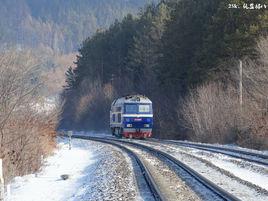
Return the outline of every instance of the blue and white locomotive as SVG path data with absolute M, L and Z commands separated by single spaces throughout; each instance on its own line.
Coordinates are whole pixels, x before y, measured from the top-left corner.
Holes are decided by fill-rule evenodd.
M 118 137 L 133 138 L 146 138 L 151 137 L 152 133 L 153 121 L 153 114 L 152 103 L 150 99 L 145 96 L 141 95 L 129 95 L 124 97 L 117 99 L 112 102 L 110 114 L 110 127 L 113 135 Z

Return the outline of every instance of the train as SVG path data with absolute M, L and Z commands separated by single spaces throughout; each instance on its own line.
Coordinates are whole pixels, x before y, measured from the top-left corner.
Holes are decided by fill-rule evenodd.
M 114 100 L 111 105 L 110 116 L 110 126 L 112 135 L 116 136 L 120 138 L 124 137 L 125 138 L 138 138 L 140 139 L 149 138 L 152 136 L 153 122 L 153 112 L 152 101 L 147 97 L 143 95 L 128 95 Z

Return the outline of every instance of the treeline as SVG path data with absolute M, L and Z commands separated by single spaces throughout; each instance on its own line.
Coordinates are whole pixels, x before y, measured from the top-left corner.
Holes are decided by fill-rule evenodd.
M 204 109 L 211 111 L 210 106 L 201 108 L 197 110 L 191 110 L 194 105 L 189 105 L 190 100 L 196 102 L 201 97 L 200 90 L 209 86 L 216 90 L 207 95 L 215 97 L 219 92 L 225 94 L 232 85 L 233 91 L 227 94 L 231 96 L 230 102 L 237 103 L 238 99 L 238 87 L 236 78 L 239 60 L 250 61 L 259 66 L 266 67 L 260 64 L 262 60 L 256 46 L 260 38 L 267 35 L 267 10 L 228 9 L 228 3 L 237 3 L 241 5 L 255 2 L 249 1 L 193 0 L 165 0 L 156 5 L 152 4 L 143 9 L 138 18 L 128 14 L 121 22 L 116 22 L 107 30 L 98 32 L 92 37 L 85 40 L 77 58 L 75 69 L 70 68 L 66 74 L 66 85 L 62 97 L 65 102 L 60 127 L 68 129 L 78 129 L 99 130 L 108 129 L 110 104 L 113 99 L 122 95 L 135 93 L 144 94 L 151 98 L 154 104 L 154 114 L 155 120 L 154 137 L 199 140 L 203 141 L 224 143 L 237 142 L 242 139 L 238 134 L 251 132 L 252 128 L 246 125 L 240 111 L 233 113 L 235 124 L 224 122 L 224 129 L 214 122 L 229 105 L 210 114 L 201 122 L 200 118 Z M 262 108 L 261 118 L 267 119 L 267 115 L 262 111 L 267 110 L 267 106 Z M 208 118 L 213 126 L 206 128 Z M 267 95 L 263 95 L 262 102 L 267 100 Z M 186 114 L 200 114 L 200 116 L 188 115 Z M 255 3 L 265 3 L 265 1 L 259 1 Z M 209 105 L 217 107 L 217 105 L 208 103 Z M 203 127 L 207 129 L 195 129 Z M 223 138 L 217 138 L 219 134 Z
M 69 53 L 77 50 L 83 40 L 87 37 L 95 33 L 99 29 L 108 28 L 112 24 L 115 19 L 121 19 L 128 13 L 136 14 L 138 12 L 138 8 L 146 4 L 147 0 L 132 0 L 128 1 L 122 0 L 75 0 L 77 1 L 69 0 L 1 0 L 0 13 L 0 39 L 1 45 L 0 50 L 6 49 L 12 46 L 23 48 L 31 48 L 44 47 L 51 48 L 53 51 L 63 53 Z

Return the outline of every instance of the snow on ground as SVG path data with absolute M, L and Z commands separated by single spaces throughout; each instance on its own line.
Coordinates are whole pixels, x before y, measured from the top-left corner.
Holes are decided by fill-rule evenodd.
M 55 154 L 46 160 L 45 165 L 39 173 L 15 178 L 11 183 L 11 196 L 7 199 L 10 201 L 62 201 L 107 200 L 143 200 L 136 191 L 136 181 L 131 168 L 132 166 L 130 158 L 126 160 L 127 156 L 118 150 L 114 149 L 109 146 L 94 142 L 81 140 L 72 139 L 72 148 L 70 151 L 66 140 L 61 140 Z M 70 179 L 64 180 L 60 177 L 64 174 L 70 175 Z
M 180 142 L 184 143 L 182 142 L 189 143 L 195 145 L 207 145 L 217 148 L 217 147 L 224 148 L 229 148 L 231 149 L 243 151 L 250 152 L 258 154 L 264 154 L 268 155 L 268 150 L 258 150 L 252 149 L 241 147 L 235 144 L 220 144 L 216 143 L 212 144 L 197 142 L 187 141 L 188 140 L 182 141 L 172 140 L 168 140 L 166 141 L 176 142 Z
M 214 200 L 215 196 L 216 195 L 212 195 L 204 186 L 199 185 L 200 191 L 196 192 L 191 188 L 194 186 L 188 186 L 189 182 L 189 175 L 187 175 L 187 178 L 177 171 L 177 167 L 174 167 L 174 165 L 168 161 L 164 161 L 160 160 L 157 156 L 144 150 L 139 149 L 129 145 L 123 145 L 137 154 L 138 154 L 140 158 L 146 166 L 150 172 L 156 183 L 158 187 L 167 200 L 186 201 L 184 200 L 191 201 L 196 201 L 205 200 L 200 197 L 211 198 L 206 200 Z M 190 182 L 193 183 L 193 180 Z
M 43 100 L 40 100 L 42 101 L 32 103 L 32 107 L 36 112 L 41 113 L 49 113 L 51 112 L 56 108 L 58 100 L 57 102 L 57 99 L 59 98 L 55 97 L 46 97 L 48 98 L 43 98 Z
M 169 144 L 168 146 L 173 149 L 179 151 L 193 155 L 199 158 L 201 158 L 226 171 L 243 180 L 251 183 L 264 189 L 268 191 L 268 170 L 267 166 L 257 164 L 253 162 L 249 162 L 242 159 L 239 159 L 232 157 L 219 153 L 214 153 L 209 151 L 201 150 L 194 148 L 190 147 L 186 147 L 173 144 Z
M 97 137 L 101 137 L 105 138 L 114 137 L 111 133 L 107 132 L 94 132 L 90 131 L 92 132 L 88 131 L 73 131 L 74 136 L 75 135 L 88 136 Z
M 194 149 L 188 148 L 186 148 L 187 153 L 190 153 L 205 160 L 209 161 L 213 164 L 220 168 L 225 170 L 242 179 L 258 186 L 268 191 L 268 169 L 264 166 L 252 164 L 251 162 L 246 162 L 242 160 L 238 159 L 234 159 L 228 156 L 222 154 L 214 153 L 210 153 L 206 151 L 202 151 Z
M 9 200 L 13 201 L 17 201 L 60 200 L 67 200 L 75 192 L 74 189 L 79 188 L 79 180 L 85 176 L 83 171 L 93 165 L 95 161 L 94 154 L 91 150 L 87 148 L 83 142 L 74 141 L 72 150 L 69 150 L 68 145 L 61 142 L 58 149 L 53 156 L 49 157 L 46 161 L 46 166 L 38 173 L 34 175 L 29 175 L 22 177 L 18 177 L 13 180 L 15 181 L 11 183 L 11 197 Z M 69 174 L 71 178 L 67 180 L 62 180 L 60 176 L 64 174 Z
M 250 200 L 254 201 L 261 200 L 259 201 L 268 200 L 268 191 L 265 189 L 260 189 L 247 183 L 234 176 L 235 171 L 237 174 L 241 169 L 237 165 L 235 170 L 234 167 L 228 168 L 228 171 L 224 170 L 224 169 L 228 164 L 223 165 L 224 161 L 222 160 L 220 164 L 220 158 L 217 165 L 211 161 L 202 159 L 202 157 L 193 154 L 193 149 L 191 150 L 188 148 L 171 145 L 168 145 L 160 143 L 144 141 L 134 141 L 161 150 L 173 156 L 182 162 L 186 164 L 199 173 L 229 192 L 230 192 L 239 198 L 243 200 Z M 265 187 L 267 182 L 267 177 L 263 175 L 259 175 L 254 181 L 263 187 Z M 239 175 L 240 176 L 244 175 L 245 180 L 245 175 L 250 173 L 245 168 L 242 173 L 240 172 Z M 248 178 L 255 179 L 251 177 L 253 177 L 259 173 L 252 171 Z M 212 154 L 209 154 L 206 159 L 208 158 L 212 158 Z

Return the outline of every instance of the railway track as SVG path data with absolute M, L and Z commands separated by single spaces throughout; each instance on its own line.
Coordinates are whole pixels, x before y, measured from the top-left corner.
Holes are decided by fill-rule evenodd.
M 90 140 L 94 141 L 108 144 L 116 147 L 122 150 L 127 153 L 134 158 L 140 168 L 142 174 L 152 194 L 156 201 L 166 201 L 165 197 L 162 194 L 152 176 L 150 172 L 146 167 L 144 164 L 134 152 L 127 148 L 117 143 L 112 142 L 107 140 L 107 139 L 96 138 L 84 136 L 78 136 L 74 135 L 73 138 L 83 139 L 86 140 Z
M 160 140 L 162 141 L 155 139 L 147 139 L 148 141 L 165 143 L 166 144 L 170 144 L 187 147 L 211 152 L 216 153 L 218 153 L 230 156 L 236 158 L 245 160 L 251 162 L 257 163 L 263 165 L 268 166 L 268 155 L 264 154 L 257 153 L 241 150 L 224 147 L 220 147 L 211 145 L 204 144 L 200 144 L 188 142 L 180 142 L 168 140 Z
M 233 201 L 239 201 L 240 199 L 231 194 L 215 184 L 185 164 L 178 160 L 172 156 L 164 152 L 145 145 L 129 141 L 110 138 L 106 139 L 96 137 L 82 136 L 75 135 L 72 137 L 81 139 L 92 140 L 102 142 L 116 146 L 128 152 L 129 153 L 133 156 L 134 156 L 138 163 L 141 164 L 142 168 L 147 172 L 146 180 L 151 187 L 155 197 L 158 200 L 165 200 L 160 191 L 153 180 L 152 176 L 151 175 L 146 168 L 142 163 L 142 161 L 131 151 L 127 148 L 122 145 L 118 144 L 119 143 L 134 146 L 153 153 L 171 162 L 177 166 L 178 168 L 183 170 L 186 172 L 200 184 L 202 185 L 220 199 L 222 200 Z

